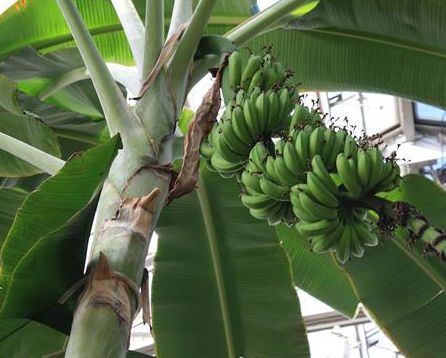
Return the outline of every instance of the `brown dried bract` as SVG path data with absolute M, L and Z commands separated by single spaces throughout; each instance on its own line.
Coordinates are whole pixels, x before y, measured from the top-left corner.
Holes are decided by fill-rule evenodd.
M 173 188 L 169 193 L 167 202 L 184 195 L 194 190 L 196 186 L 198 179 L 200 156 L 199 149 L 202 142 L 208 135 L 212 128 L 216 119 L 219 110 L 221 105 L 220 88 L 223 64 L 218 71 L 213 85 L 208 91 L 204 97 L 201 104 L 196 113 L 193 119 L 189 124 L 189 128 L 184 143 L 184 156 L 182 166 L 179 174 L 175 181 Z
M 122 275 L 114 273 L 107 258 L 101 251 L 97 264 L 89 276 L 86 287 L 80 298 L 78 309 L 92 305 L 105 305 L 110 306 L 117 316 L 120 323 L 130 324 L 139 305 L 139 294 L 136 288 L 135 292 L 135 284 Z
M 155 80 L 158 74 L 164 66 L 168 63 L 175 51 L 187 27 L 184 23 L 169 39 L 168 39 L 163 47 L 156 63 L 154 67 L 142 85 L 141 89 L 137 97 L 131 99 L 137 100 L 141 99 Z
M 155 208 L 160 192 L 160 188 L 155 188 L 147 195 L 143 197 L 131 198 L 124 199 L 119 208 L 114 218 L 105 222 L 103 228 L 102 233 L 113 227 L 125 227 L 131 230 L 133 233 L 146 240 L 147 236 L 150 231 Z

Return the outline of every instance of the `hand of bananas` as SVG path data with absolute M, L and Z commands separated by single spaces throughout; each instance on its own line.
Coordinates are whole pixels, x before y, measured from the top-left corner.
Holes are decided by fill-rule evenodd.
M 400 171 L 393 158 L 383 158 L 381 152 L 368 141 L 359 141 L 344 128 L 325 127 L 319 114 L 301 105 L 296 88 L 290 78 L 290 73 L 268 53 L 264 56 L 252 55 L 245 59 L 240 52 L 234 52 L 229 58 L 224 75 L 234 96 L 227 99 L 226 108 L 220 121 L 216 123 L 208 138 L 201 146 L 201 153 L 210 168 L 226 178 L 235 175 L 242 189 L 241 200 L 255 218 L 268 220 L 270 226 L 282 222 L 295 226 L 300 233 L 309 238 L 314 252 L 320 253 L 333 251 L 340 262 L 346 262 L 351 255 L 359 257 L 363 255 L 365 246 L 377 246 L 376 223 L 369 219 L 368 208 L 361 204 L 363 198 L 371 197 L 380 192 L 393 190 L 400 182 Z

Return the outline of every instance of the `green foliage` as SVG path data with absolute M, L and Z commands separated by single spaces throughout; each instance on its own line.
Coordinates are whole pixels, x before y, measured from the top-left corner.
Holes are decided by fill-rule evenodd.
M 16 94 L 17 90 L 15 84 L 6 77 L 0 74 L 0 108 L 2 108 L 9 112 L 16 114 L 21 114 L 20 109 L 17 102 Z
M 25 115 L 17 115 L 5 113 L 0 113 L 0 132 L 8 135 L 22 141 L 57 157 L 61 156 L 58 140 L 50 128 L 39 120 Z M 0 176 L 7 177 L 20 177 L 31 176 L 42 172 L 41 170 L 14 156 L 0 149 Z
M 19 358 L 27 357 L 32 358 L 40 358 L 46 355 L 61 351 L 63 349 L 66 339 L 65 335 L 37 322 L 21 319 L 0 319 L 0 356 L 4 357 Z
M 362 259 L 349 261 L 343 268 L 350 278 L 360 300 L 382 328 L 405 355 L 412 357 L 436 356 L 443 345 L 443 338 L 441 332 L 446 329 L 445 318 L 442 313 L 446 311 L 446 299 L 444 293 L 446 286 L 446 266 L 436 257 L 423 257 L 422 253 L 424 248 L 421 242 L 409 244 L 407 240 L 407 233 L 399 230 L 394 238 L 387 238 L 378 246 L 368 250 Z M 399 200 L 403 200 L 415 205 L 426 215 L 431 223 L 445 228 L 443 215 L 446 202 L 446 192 L 427 179 L 418 175 L 410 175 L 405 177 L 399 191 Z
M 190 194 L 170 204 L 163 212 L 157 231 L 159 235 L 158 251 L 155 260 L 155 274 L 152 289 L 153 324 L 159 355 L 175 357 L 186 354 L 217 357 L 239 356 L 252 357 L 299 357 L 308 356 L 308 348 L 296 293 L 290 282 L 290 270 L 285 254 L 276 237 L 273 229 L 253 219 L 241 204 L 238 195 L 238 189 L 234 181 L 224 180 L 203 168 L 199 185 L 199 192 Z
M 303 90 L 333 91 L 349 90 L 386 93 L 409 98 L 442 106 L 446 106 L 446 97 L 440 73 L 444 73 L 446 68 L 445 55 L 446 47 L 441 35 L 446 31 L 444 21 L 438 20 L 446 15 L 446 10 L 441 1 L 431 1 L 417 0 L 413 1 L 357 0 L 322 0 L 312 12 L 298 19 L 285 29 L 278 29 L 258 36 L 248 44 L 256 50 L 267 44 L 273 44 L 274 50 L 285 64 L 295 70 L 296 78 L 301 81 Z
M 320 255 L 312 252 L 309 244 L 307 238 L 301 236 L 298 231 L 293 228 L 289 228 L 282 224 L 276 227 L 277 234 L 282 243 L 282 245 L 288 254 L 291 265 L 295 285 L 340 312 L 349 317 L 353 317 L 356 311 L 359 301 L 348 277 L 343 271 L 339 270 L 335 260 L 331 254 Z
M 0 248 L 12 224 L 17 210 L 20 206 L 25 198 L 27 194 L 25 191 L 19 189 L 11 188 L 0 188 L 0 201 L 2 204 L 0 207 Z
M 74 284 L 82 278 L 87 245 L 98 191 L 108 173 L 109 168 L 118 148 L 119 141 L 116 137 L 105 144 L 72 158 L 59 173 L 42 183 L 39 188 L 28 196 L 18 211 L 14 222 L 5 240 L 0 252 L 2 264 L 0 279 L 2 289 L 0 293 L 1 310 L 0 315 L 4 318 L 35 318 L 68 333 L 71 319 L 71 307 L 56 305 L 56 301 Z

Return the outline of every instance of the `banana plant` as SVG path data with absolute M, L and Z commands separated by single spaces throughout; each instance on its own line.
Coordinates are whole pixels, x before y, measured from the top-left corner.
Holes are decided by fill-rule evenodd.
M 271 45 L 277 58 L 295 73 L 298 90 L 357 90 L 387 93 L 445 106 L 441 73 L 446 67 L 441 4 L 419 0 L 413 2 L 308 0 L 283 0 L 260 12 L 255 1 L 179 0 L 98 0 L 92 3 L 79 0 L 58 0 L 54 2 L 19 1 L 0 17 L 0 166 L 2 206 L 0 210 L 0 350 L 2 356 L 126 357 L 141 355 L 128 350 L 133 319 L 142 308 L 144 321 L 153 327 L 157 356 L 268 357 L 305 357 L 310 353 L 295 287 L 299 287 L 352 318 L 360 301 L 403 353 L 415 357 L 437 356 L 443 346 L 445 266 L 435 258 L 424 258 L 420 242 L 406 246 L 407 232 L 396 232 L 395 237 L 365 251 L 364 257 L 341 263 L 330 254 L 313 253 L 304 234 L 283 224 L 273 226 L 252 217 L 239 198 L 240 191 L 235 179 L 225 179 L 206 167 L 205 154 L 200 160 L 197 149 L 209 132 L 198 126 L 201 118 L 210 127 L 220 106 L 220 84 L 225 100 L 233 95 L 223 72 L 230 54 L 247 46 L 254 55 Z M 417 208 L 436 229 L 435 240 L 446 227 L 440 214 L 446 205 L 444 191 L 419 176 L 407 176 L 399 187 L 380 202 L 402 201 Z M 190 90 L 210 70 L 216 77 L 193 120 L 184 108 Z M 159 236 L 151 294 L 144 267 L 153 232 Z M 188 186 L 180 187 L 182 169 L 194 168 Z

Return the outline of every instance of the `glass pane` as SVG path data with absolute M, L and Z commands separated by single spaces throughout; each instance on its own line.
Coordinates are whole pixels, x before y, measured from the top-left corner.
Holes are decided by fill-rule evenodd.
M 385 131 L 399 124 L 395 104 L 395 100 L 393 96 L 372 93 L 350 92 L 328 92 L 327 95 L 332 117 L 337 118 L 339 117 L 340 125 L 344 124 L 343 119 L 347 117 L 349 125 L 355 127 L 355 134 L 360 135 L 363 130 L 366 134 L 371 135 Z
M 415 103 L 415 112 L 416 120 L 419 121 L 431 121 L 438 122 L 438 124 L 441 124 L 446 118 L 446 111 L 443 109 L 433 106 L 421 103 Z

